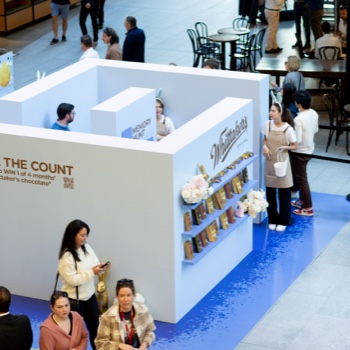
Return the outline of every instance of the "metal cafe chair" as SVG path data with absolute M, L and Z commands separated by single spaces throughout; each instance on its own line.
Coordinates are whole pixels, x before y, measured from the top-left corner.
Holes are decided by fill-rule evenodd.
M 341 52 L 339 47 L 331 46 L 325 46 L 320 48 L 319 49 L 319 58 L 322 60 L 338 60 L 340 57 Z M 326 86 L 331 86 L 334 84 L 340 83 L 338 79 L 330 78 L 321 78 L 319 84 L 319 89 L 321 86 L 323 82 Z
M 237 30 L 239 30 L 243 28 L 245 29 L 249 29 L 250 27 L 249 19 L 246 17 L 237 17 L 239 18 L 235 18 L 232 22 L 232 27 Z M 239 45 L 246 45 L 248 42 L 248 34 L 243 34 L 245 35 L 240 35 L 240 38 L 238 42 L 236 43 Z
M 190 39 L 193 51 L 193 67 L 198 67 L 201 58 L 203 63 L 205 59 L 212 58 L 217 58 L 221 61 L 221 53 L 217 53 L 213 48 L 201 46 L 199 45 L 199 41 L 198 36 L 195 30 L 191 29 L 187 29 L 187 33 Z
M 263 28 L 256 33 L 255 39 L 251 46 L 250 51 L 252 52 L 253 58 L 253 64 L 254 70 L 252 71 L 255 71 L 256 64 L 257 58 L 257 53 L 259 53 L 260 57 L 263 57 L 263 53 L 262 46 L 263 41 L 266 30 L 266 26 L 265 28 Z M 249 49 L 249 40 L 247 45 L 241 45 L 240 48 L 241 51 L 244 51 Z
M 319 48 L 319 55 L 320 59 L 325 60 L 337 60 L 340 58 L 341 52 L 339 47 L 333 46 L 324 46 Z
M 252 34 L 248 39 L 248 44 L 244 46 L 244 49 L 240 52 L 233 53 L 234 58 L 239 60 L 240 62 L 240 70 L 244 70 L 245 72 L 248 66 L 251 72 L 255 71 L 254 56 L 252 50 L 256 37 L 256 34 Z
M 219 53 L 220 51 L 220 44 L 212 41 L 208 41 L 207 36 L 208 38 L 208 29 L 207 25 L 203 22 L 196 22 L 195 25 L 195 30 L 196 30 L 199 41 L 200 46 L 208 47 L 213 49 Z
M 339 112 L 335 95 L 327 93 L 323 95 L 323 101 L 326 107 L 328 113 L 329 121 L 329 134 L 326 149 L 327 153 L 331 142 L 334 132 L 336 132 L 335 144 L 336 146 L 340 136 L 344 131 L 346 134 L 346 151 L 348 155 L 350 155 L 349 150 L 349 142 L 350 122 L 347 120 L 340 117 Z

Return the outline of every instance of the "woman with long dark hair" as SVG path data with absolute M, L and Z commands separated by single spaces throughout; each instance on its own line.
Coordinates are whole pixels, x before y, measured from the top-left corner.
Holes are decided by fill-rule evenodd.
M 262 132 L 264 136 L 263 156 L 265 157 L 265 170 L 264 177 L 266 188 L 266 198 L 269 205 L 267 209 L 268 215 L 269 229 L 283 232 L 287 226 L 291 224 L 291 208 L 290 204 L 291 198 L 291 188 L 293 185 L 293 180 L 288 151 L 297 148 L 295 131 L 294 130 L 294 121 L 289 111 L 279 103 L 275 102 L 271 106 L 269 115 L 271 119 L 266 122 Z M 287 161 L 287 168 L 285 177 L 278 177 L 275 172 L 274 165 L 278 160 L 277 153 L 280 153 L 281 161 Z M 278 191 L 278 202 L 277 199 L 277 189 Z
M 96 336 L 99 322 L 99 312 L 98 305 L 95 293 L 95 289 L 94 276 L 104 272 L 105 268 L 99 260 L 91 247 L 86 243 L 90 230 L 89 226 L 84 222 L 80 220 L 75 220 L 68 224 L 63 237 L 61 247 L 59 254 L 59 258 L 58 271 L 63 283 L 62 290 L 67 293 L 71 303 L 72 310 L 79 312 L 84 319 L 89 332 L 91 346 L 95 350 L 94 340 Z

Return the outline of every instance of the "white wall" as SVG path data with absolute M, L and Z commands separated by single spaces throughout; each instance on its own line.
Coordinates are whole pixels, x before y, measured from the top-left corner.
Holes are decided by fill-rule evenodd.
M 155 98 L 155 90 L 149 89 L 131 87 L 108 99 L 91 109 L 91 133 L 94 134 L 114 136 L 122 137 L 126 137 L 125 134 L 130 134 L 129 138 L 144 140 L 151 140 L 156 141 L 156 123 Z
M 179 193 L 181 186 L 198 171 L 198 163 L 202 163 L 210 175 L 214 175 L 244 152 L 252 150 L 259 153 L 261 119 L 267 106 L 263 98 L 268 88 L 267 76 L 232 72 L 216 72 L 198 69 L 104 61 L 93 62 L 80 62 L 3 98 L 0 102 L 0 120 L 7 123 L 14 122 L 34 126 L 38 113 L 28 116 L 26 108 L 36 101 L 46 107 L 57 105 L 64 90 L 78 110 L 74 125 L 81 132 L 64 133 L 48 129 L 2 124 L 0 130 L 0 149 L 4 150 L 0 156 L 0 190 L 6 200 L 0 204 L 3 219 L 0 224 L 3 247 L 11 247 L 0 255 L 0 273 L 2 280 L 14 293 L 47 299 L 53 287 L 59 246 L 66 225 L 76 217 L 86 221 L 92 229 L 89 241 L 102 261 L 112 260 L 109 288 L 110 298 L 114 293 L 115 280 L 123 277 L 133 277 L 139 290 L 145 297 L 156 319 L 169 322 L 176 322 L 228 273 L 238 261 L 225 258 L 227 254 L 246 253 L 251 247 L 249 236 L 251 229 L 249 219 L 241 228 L 248 234 L 241 252 L 234 252 L 236 244 L 232 237 L 226 237 L 226 244 L 220 244 L 196 266 L 183 266 L 183 209 Z M 86 108 L 87 117 L 93 107 L 133 86 L 157 90 L 160 86 L 171 116 L 180 128 L 160 142 L 148 142 L 86 133 L 91 127 L 90 117 L 79 118 L 84 102 L 75 103 L 82 83 L 80 74 L 95 87 Z M 210 153 L 212 145 L 217 142 L 224 127 L 232 128 L 242 115 L 248 116 L 249 131 L 242 142 L 236 144 L 225 161 L 214 169 Z M 51 182 L 47 186 L 22 182 L 30 179 L 28 172 L 32 161 L 42 163 L 72 167 L 72 175 L 51 174 L 52 178 L 39 180 Z M 74 179 L 74 189 L 64 188 L 64 177 Z M 232 94 L 245 95 L 249 100 L 225 98 L 233 90 Z M 197 287 L 188 295 L 188 284 L 194 280 Z M 252 177 L 259 178 L 259 167 L 254 166 Z M 18 168 L 19 160 L 25 160 L 27 169 Z M 5 261 L 14 261 L 10 272 Z M 12 158 L 15 162 L 6 162 L 5 158 Z M 5 170 L 12 170 L 14 174 L 5 174 Z M 45 171 L 36 171 L 40 175 L 47 175 Z M 12 177 L 15 181 L 7 180 L 6 176 Z M 15 105 L 16 113 L 10 111 Z M 209 275 L 204 281 L 203 273 Z M 64 83 L 63 75 L 69 83 Z

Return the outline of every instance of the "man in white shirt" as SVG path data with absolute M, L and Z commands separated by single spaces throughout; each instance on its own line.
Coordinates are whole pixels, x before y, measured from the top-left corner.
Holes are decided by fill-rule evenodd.
M 100 58 L 98 53 L 92 46 L 92 40 L 91 36 L 87 34 L 88 35 L 85 35 L 81 36 L 80 41 L 81 39 L 81 48 L 84 52 L 84 54 L 80 57 L 79 61 L 80 61 L 87 58 Z
M 295 126 L 295 130 L 297 141 L 297 149 L 290 152 L 290 158 L 292 170 L 294 186 L 292 187 L 292 191 L 295 192 L 299 190 L 299 199 L 291 202 L 292 205 L 297 208 L 293 211 L 295 215 L 308 216 L 313 216 L 311 193 L 307 176 L 307 164 L 311 158 L 307 156 L 313 153 L 314 149 L 314 136 L 317 131 L 318 133 L 318 122 L 319 116 L 314 110 L 310 108 L 311 102 L 311 96 L 306 90 L 298 90 L 293 96 L 296 106 L 298 107 L 299 113 L 294 120 Z
M 316 40 L 315 47 L 315 57 L 320 59 L 319 50 L 322 47 L 329 46 L 338 47 L 340 50 L 340 56 L 342 52 L 341 42 L 339 38 L 340 37 L 334 36 L 331 32 L 331 28 L 329 22 L 325 21 L 324 21 L 321 26 L 322 30 L 324 34 L 323 36 Z M 330 53 L 329 52 L 327 57 L 327 52 L 326 51 L 326 55 L 327 59 L 332 59 L 333 56 L 328 56 L 332 54 Z

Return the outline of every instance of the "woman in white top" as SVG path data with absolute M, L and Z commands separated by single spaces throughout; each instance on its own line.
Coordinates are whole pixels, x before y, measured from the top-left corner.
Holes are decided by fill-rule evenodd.
M 99 312 L 98 305 L 95 293 L 95 289 L 94 276 L 104 272 L 105 268 L 99 260 L 91 247 L 86 243 L 90 230 L 89 226 L 84 222 L 80 220 L 75 220 L 68 224 L 64 234 L 59 255 L 58 271 L 63 283 L 62 290 L 67 293 L 71 303 L 72 310 L 79 312 L 84 319 L 89 332 L 91 345 L 94 350 L 95 348 L 94 340 L 97 334 L 97 330 L 99 322 Z
M 272 104 L 269 115 L 271 119 L 266 122 L 262 131 L 264 138 L 263 154 L 265 158 L 265 171 L 264 176 L 266 188 L 266 198 L 269 205 L 267 209 L 268 213 L 269 229 L 283 232 L 288 225 L 292 224 L 291 215 L 291 188 L 293 185 L 293 180 L 289 158 L 288 150 L 297 149 L 296 136 L 293 128 L 294 124 L 293 118 L 288 110 L 277 102 Z M 287 161 L 287 170 L 285 177 L 277 177 L 275 172 L 274 165 L 278 160 L 277 153 L 280 153 L 280 161 Z M 278 191 L 278 203 L 277 200 L 277 189 Z
M 166 136 L 173 132 L 175 129 L 174 125 L 172 121 L 169 117 L 165 117 L 163 114 L 164 109 L 164 105 L 163 101 L 159 98 L 156 98 L 156 109 L 157 129 L 157 141 L 158 141 L 162 139 Z

